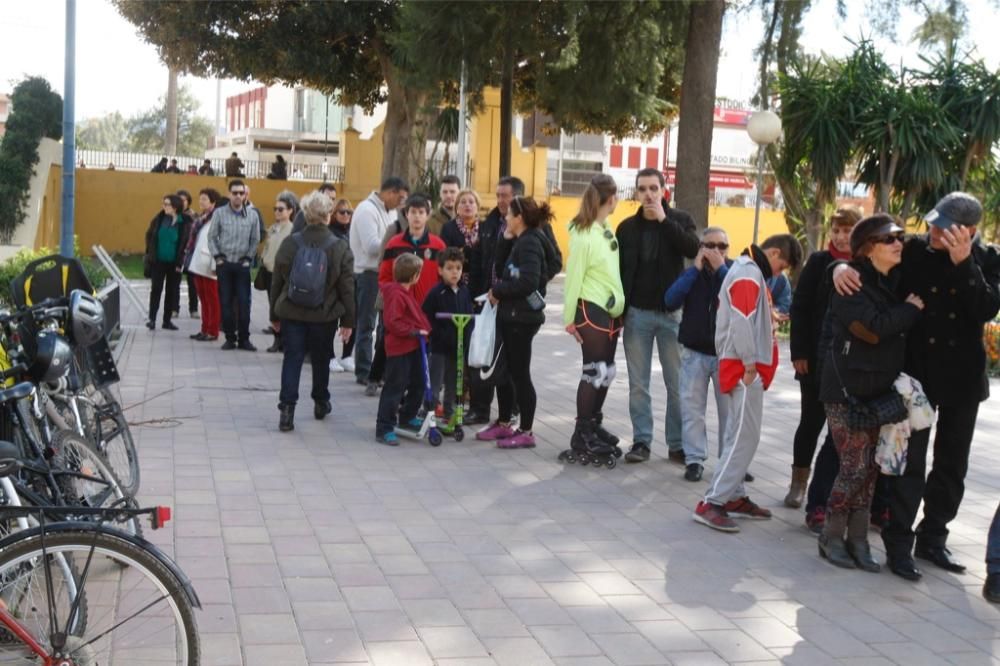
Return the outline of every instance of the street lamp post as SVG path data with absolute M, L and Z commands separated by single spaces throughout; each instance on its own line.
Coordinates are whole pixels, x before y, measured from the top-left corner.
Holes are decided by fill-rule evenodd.
M 748 120 L 747 131 L 750 137 L 758 146 L 757 175 L 757 193 L 755 207 L 753 238 L 753 244 L 757 243 L 758 239 L 760 211 L 763 192 L 763 178 L 764 162 L 766 146 L 776 141 L 781 136 L 781 122 L 779 117 L 774 113 L 768 110 L 760 110 L 753 113 Z

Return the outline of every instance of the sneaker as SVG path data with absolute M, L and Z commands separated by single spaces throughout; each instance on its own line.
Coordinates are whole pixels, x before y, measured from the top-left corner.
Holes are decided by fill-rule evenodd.
M 236 342 L 231 340 L 227 340 L 221 347 L 222 350 L 235 350 L 237 347 Z
M 342 373 L 346 370 L 339 360 L 335 358 L 331 358 L 329 365 L 329 369 L 331 373 Z
M 405 423 L 401 423 L 400 427 L 414 432 L 419 431 L 423 424 L 423 419 L 418 417 L 414 417 Z
M 514 437 L 515 431 L 508 425 L 501 424 L 499 421 L 494 421 L 489 427 L 476 434 L 476 439 L 482 441 L 490 441 L 504 439 Z
M 772 515 L 770 511 L 756 504 L 746 496 L 726 503 L 724 510 L 734 518 L 741 518 L 755 520 L 764 520 L 771 519 Z
M 725 508 L 704 501 L 698 503 L 695 511 L 692 516 L 695 521 L 716 530 L 733 533 L 739 532 L 740 528 L 728 515 Z
M 194 310 L 189 312 L 189 315 L 191 319 L 200 319 L 200 315 L 198 311 Z
M 379 443 L 390 446 L 399 446 L 399 441 L 398 437 L 395 433 L 390 431 L 382 435 L 377 435 L 375 440 Z
M 378 396 L 379 391 L 379 387 L 377 382 L 368 382 L 364 391 L 364 395 L 368 397 L 374 397 Z
M 684 475 L 684 479 L 690 482 L 696 482 L 702 480 L 703 476 L 703 465 L 696 463 L 691 463 L 687 465 Z
M 480 413 L 478 412 L 470 411 L 465 414 L 463 421 L 463 424 L 467 426 L 482 425 L 490 423 L 489 415 Z
M 625 461 L 632 463 L 644 462 L 649 460 L 650 454 L 650 450 L 649 445 L 643 442 L 635 442 L 632 446 L 630 450 L 625 456 Z
M 686 459 L 686 455 L 682 449 L 678 449 L 669 451 L 668 456 L 669 461 L 681 465 L 685 465 Z
M 161 328 L 165 330 L 175 331 L 179 328 L 170 321 L 165 321 L 167 322 L 163 322 Z
M 348 357 L 340 359 L 340 364 L 345 372 L 354 373 L 355 371 L 355 365 L 353 357 Z
M 825 521 L 825 507 L 819 506 L 806 514 L 805 523 L 810 532 L 818 536 L 823 532 Z
M 511 437 L 503 438 L 497 440 L 497 447 L 503 449 L 509 449 L 532 448 L 536 446 L 534 437 L 532 433 L 518 430 Z
M 155 322 L 153 321 L 147 321 L 145 325 L 146 325 L 147 329 L 151 330 L 155 330 Z
M 246 351 L 255 352 L 258 350 L 250 341 L 245 341 L 237 345 L 238 349 Z

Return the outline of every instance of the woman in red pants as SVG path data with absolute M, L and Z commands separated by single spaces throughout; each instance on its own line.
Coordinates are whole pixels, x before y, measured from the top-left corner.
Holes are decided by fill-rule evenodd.
M 201 213 L 195 221 L 189 240 L 184 266 L 186 270 L 194 276 L 195 286 L 202 310 L 201 331 L 189 337 L 198 341 L 214 341 L 218 339 L 221 321 L 221 313 L 215 268 L 215 262 L 208 248 L 208 234 L 213 210 L 222 197 L 215 189 L 207 188 L 198 193 Z

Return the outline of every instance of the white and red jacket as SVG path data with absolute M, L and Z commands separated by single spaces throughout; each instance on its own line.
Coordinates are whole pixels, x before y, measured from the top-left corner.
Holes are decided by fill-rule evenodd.
M 761 270 L 750 256 L 739 256 L 729 269 L 720 290 L 715 339 L 719 365 L 720 388 L 723 393 L 730 393 L 741 380 L 748 366 L 756 367 L 765 389 L 769 387 L 778 365 L 778 347 L 773 332 L 770 299 L 770 294 Z

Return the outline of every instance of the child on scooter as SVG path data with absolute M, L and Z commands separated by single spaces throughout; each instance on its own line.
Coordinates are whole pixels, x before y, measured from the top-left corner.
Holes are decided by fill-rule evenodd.
M 419 337 L 429 335 L 430 325 L 411 291 L 420 279 L 423 262 L 417 255 L 406 253 L 396 258 L 393 264 L 393 281 L 382 285 L 386 359 L 384 386 L 380 396 L 376 426 L 376 441 L 391 446 L 398 446 L 398 439 L 394 429 L 398 422 L 401 426 L 419 428 L 419 422 L 414 425 L 424 392 L 424 376 Z
M 423 311 L 432 325 L 430 370 L 432 391 L 435 400 L 439 399 L 443 385 L 444 390 L 443 407 L 443 417 L 448 424 L 447 428 L 454 427 L 451 421 L 456 400 L 462 398 L 456 396 L 457 374 L 457 328 L 450 319 L 437 319 L 437 313 L 460 314 L 473 314 L 473 304 L 468 287 L 461 283 L 464 258 L 462 248 L 449 247 L 438 255 L 440 282 L 429 291 L 423 303 Z M 465 330 L 466 343 L 471 328 Z

